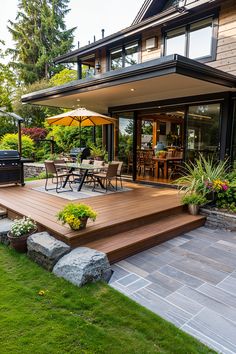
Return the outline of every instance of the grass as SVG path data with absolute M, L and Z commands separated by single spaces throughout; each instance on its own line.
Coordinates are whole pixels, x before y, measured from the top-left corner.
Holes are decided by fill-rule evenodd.
M 44 354 L 82 353 L 91 354 L 100 353 L 104 354 L 123 353 L 147 354 L 152 353 L 215 353 L 213 351 L 154 314 L 102 283 L 92 284 L 82 288 L 78 288 L 44 270 L 28 259 L 25 255 L 21 255 L 0 244 L 0 332 L 1 354 L 10 354 L 24 353 Z M 38 295 L 41 290 L 45 291 L 44 295 Z

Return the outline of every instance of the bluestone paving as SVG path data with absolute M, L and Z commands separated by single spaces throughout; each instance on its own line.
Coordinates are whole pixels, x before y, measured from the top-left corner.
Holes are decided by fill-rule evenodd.
M 110 285 L 152 311 L 198 339 L 220 353 L 229 354 L 236 353 L 236 232 L 213 230 L 202 227 L 136 255 L 135 255 L 113 265 L 114 273 L 110 281 Z

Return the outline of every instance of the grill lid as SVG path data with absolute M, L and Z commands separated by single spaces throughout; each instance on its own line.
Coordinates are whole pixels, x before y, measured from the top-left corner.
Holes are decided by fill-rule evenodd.
M 18 151 L 16 150 L 0 150 L 0 160 L 5 159 L 20 159 L 20 156 Z

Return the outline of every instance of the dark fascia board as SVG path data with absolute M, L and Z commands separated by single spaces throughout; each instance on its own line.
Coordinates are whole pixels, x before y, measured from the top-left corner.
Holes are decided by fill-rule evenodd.
M 29 103 L 48 98 L 54 95 L 62 96 L 76 92 L 87 92 L 94 89 L 94 87 L 98 88 L 102 88 L 114 86 L 121 84 L 170 74 L 175 73 L 179 74 L 231 88 L 236 88 L 236 76 L 227 73 L 179 55 L 175 54 L 146 62 L 118 70 L 98 75 L 94 78 L 78 80 L 59 86 L 39 91 L 22 96 L 22 103 Z

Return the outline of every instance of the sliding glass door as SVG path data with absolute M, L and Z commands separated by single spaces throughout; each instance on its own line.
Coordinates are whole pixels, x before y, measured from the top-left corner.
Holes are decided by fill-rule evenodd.
M 220 103 L 216 103 L 212 104 L 207 104 L 195 105 L 189 106 L 187 115 L 186 146 L 186 155 L 187 159 L 192 160 L 196 159 L 200 153 L 206 157 L 212 157 L 216 159 L 220 158 L 219 157 L 220 139 L 220 121 L 221 107 Z

